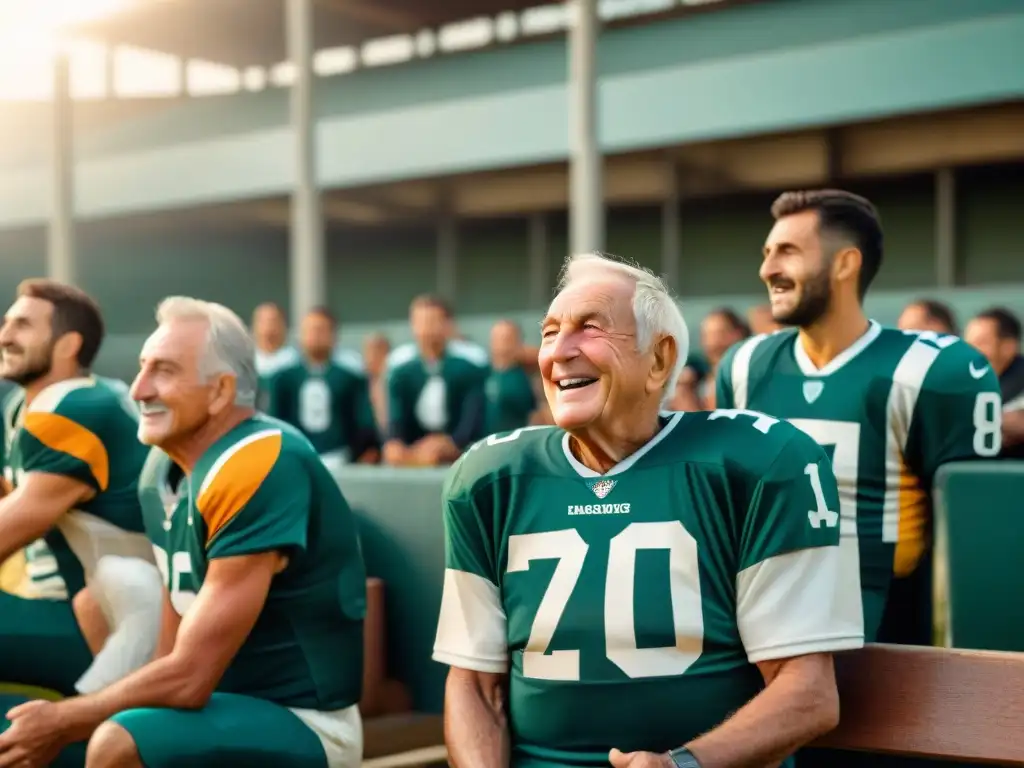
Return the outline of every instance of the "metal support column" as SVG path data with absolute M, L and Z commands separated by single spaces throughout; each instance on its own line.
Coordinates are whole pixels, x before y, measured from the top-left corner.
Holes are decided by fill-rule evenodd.
M 103 60 L 104 88 L 104 96 L 108 101 L 117 98 L 117 48 L 111 44 L 104 47 Z
M 545 307 L 552 295 L 552 290 L 549 261 L 548 226 L 547 218 L 544 213 L 538 212 L 530 215 L 528 222 L 529 299 L 531 307 L 540 308 Z
M 436 234 L 437 280 L 437 291 L 440 296 L 453 304 L 456 300 L 457 282 L 458 240 L 458 225 L 456 216 L 450 199 L 446 196 L 440 208 Z
M 67 283 L 74 283 L 76 278 L 75 261 L 74 194 L 74 145 L 73 104 L 70 80 L 70 60 L 67 51 L 61 50 L 55 54 L 53 62 L 51 190 L 51 216 L 48 235 L 47 274 L 50 278 Z
M 674 159 L 669 153 L 664 157 L 665 193 L 662 206 L 661 219 L 662 229 L 661 272 L 670 290 L 678 292 L 680 279 L 681 243 L 681 200 L 678 168 Z
M 936 284 L 940 287 L 954 287 L 957 281 L 957 259 L 956 174 L 953 168 L 945 167 L 935 172 L 935 254 Z
M 291 205 L 290 240 L 290 292 L 292 317 L 295 324 L 312 307 L 325 303 L 325 270 L 323 221 L 321 204 L 316 175 L 316 130 L 313 113 L 314 74 L 313 69 L 313 0 L 286 0 L 286 28 L 289 59 L 295 67 L 295 78 L 290 90 L 290 111 L 295 171 Z
M 570 249 L 574 253 L 598 250 L 604 248 L 604 202 L 602 158 L 598 136 L 598 87 L 596 65 L 596 52 L 599 27 L 598 0 L 575 0 L 570 5 L 569 56 L 570 236 Z

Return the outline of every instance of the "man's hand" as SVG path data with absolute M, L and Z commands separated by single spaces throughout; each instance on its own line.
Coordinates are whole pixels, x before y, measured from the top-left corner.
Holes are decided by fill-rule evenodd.
M 675 768 L 672 760 L 666 753 L 636 752 L 625 753 L 613 748 L 609 754 L 609 762 L 613 768 Z
M 449 435 L 441 433 L 434 433 L 422 439 L 416 446 L 423 448 L 424 454 L 434 465 L 452 462 L 458 458 L 461 452 Z
M 13 708 L 5 714 L 12 724 L 0 737 L 0 768 L 42 768 L 49 765 L 68 742 L 63 731 L 63 723 L 59 709 L 54 703 L 35 699 Z

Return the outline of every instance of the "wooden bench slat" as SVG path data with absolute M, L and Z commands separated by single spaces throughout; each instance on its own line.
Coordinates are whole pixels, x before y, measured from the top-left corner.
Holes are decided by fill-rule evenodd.
M 837 676 L 841 701 L 840 726 L 817 743 L 822 746 L 882 753 L 1024 766 L 1024 653 L 1006 653 L 885 645 L 870 645 L 861 650 L 837 655 Z
M 443 719 L 441 715 L 418 713 L 403 713 L 364 720 L 364 760 L 372 759 L 429 747 L 435 747 L 444 743 L 443 726 Z
M 412 768 L 446 762 L 448 755 L 446 747 L 442 745 L 438 745 L 364 761 L 361 768 Z

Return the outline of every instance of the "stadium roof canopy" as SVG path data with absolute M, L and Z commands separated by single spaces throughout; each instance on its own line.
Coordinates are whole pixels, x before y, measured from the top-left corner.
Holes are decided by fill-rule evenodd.
M 285 29 L 286 0 L 136 0 L 132 4 L 112 15 L 71 25 L 68 31 L 99 41 L 158 51 L 186 58 L 202 59 L 236 67 L 269 66 L 287 60 Z M 506 11 L 519 11 L 545 4 L 543 0 L 314 0 L 314 50 L 357 45 L 369 40 L 414 33 L 480 17 L 494 17 Z

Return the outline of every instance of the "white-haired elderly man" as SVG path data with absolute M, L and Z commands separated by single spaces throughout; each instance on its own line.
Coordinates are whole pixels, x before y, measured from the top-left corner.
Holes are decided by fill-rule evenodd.
M 823 450 L 792 425 L 749 410 L 661 414 L 685 360 L 688 342 L 683 316 L 662 281 L 647 271 L 600 254 L 570 257 L 543 324 L 539 366 L 556 427 L 529 428 L 485 439 L 452 468 L 443 497 L 447 547 L 445 581 L 434 658 L 451 666 L 446 689 L 446 735 L 452 763 L 460 768 L 545 768 L 610 765 L 616 768 L 777 765 L 800 746 L 834 727 L 840 714 L 831 653 L 863 645 L 860 606 L 842 599 L 836 481 Z
M 161 639 L 155 660 L 97 693 L 53 703 L 33 702 L 14 714 L 0 766 L 42 764 L 59 744 L 89 738 L 87 768 L 245 765 L 354 768 L 361 763 L 362 737 L 358 705 L 361 690 L 365 577 L 353 514 L 311 445 L 292 427 L 254 412 L 257 383 L 253 343 L 242 321 L 224 306 L 184 297 L 171 297 L 158 307 L 158 327 L 144 344 L 132 394 L 141 407 L 140 439 L 153 447 L 139 483 L 144 519 L 166 586 Z

